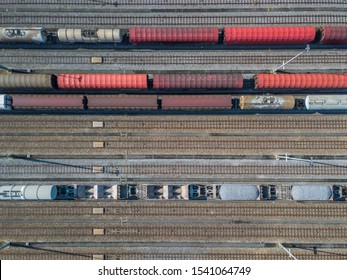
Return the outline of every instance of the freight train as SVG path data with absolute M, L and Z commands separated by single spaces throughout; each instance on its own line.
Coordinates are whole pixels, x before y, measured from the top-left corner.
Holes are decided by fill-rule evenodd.
M 143 74 L 58 74 L 57 76 L 48 74 L 0 74 L 0 90 L 7 89 L 50 89 L 79 90 L 92 89 L 99 90 L 112 89 L 127 90 L 131 89 L 142 90 L 150 89 L 159 90 L 176 90 L 181 89 L 188 90 L 205 89 L 209 90 L 230 89 L 242 89 L 246 81 L 241 74 L 155 74 L 151 75 Z M 347 74 L 256 74 L 251 81 L 252 88 L 261 90 L 266 89 L 340 89 L 347 88 Z
M 316 42 L 323 44 L 347 44 L 347 26 L 324 26 L 320 27 L 308 26 L 275 26 L 273 27 L 226 27 L 221 30 L 217 28 L 141 28 L 134 27 L 127 30 L 121 30 L 116 28 L 102 29 L 73 29 L 69 28 L 59 29 L 48 29 L 41 27 L 0 27 L 0 43 L 37 43 L 41 44 L 50 43 L 65 43 L 69 44 L 78 43 L 112 43 L 119 44 L 128 42 L 133 45 L 150 44 L 208 44 L 212 45 L 221 42 L 225 45 L 231 46 L 244 45 L 286 45 L 305 44 Z
M 156 95 L 47 95 L 13 94 L 12 96 L 8 95 L 0 95 L 0 110 L 26 110 L 49 109 L 82 110 L 96 110 L 100 109 L 123 110 L 183 110 L 181 109 L 198 110 L 208 109 L 217 110 L 276 110 L 299 110 L 304 109 L 312 111 L 347 110 L 347 95 L 308 95 L 303 99 L 295 97 L 291 95 L 243 95 L 236 97 L 229 95 L 164 95 L 160 96 Z
M 67 109 L 187 109 L 193 108 L 198 109 L 210 108 L 219 109 L 284 109 L 331 110 L 345 110 L 347 106 L 347 96 L 337 94 L 325 95 L 309 95 L 300 99 L 290 95 L 258 95 L 242 95 L 238 99 L 229 94 L 197 95 L 195 89 L 207 89 L 206 94 L 216 89 L 242 89 L 244 84 L 243 76 L 239 74 L 156 74 L 152 75 L 142 74 L 59 74 L 58 76 L 46 74 L 0 74 L 0 90 L 7 91 L 11 89 L 17 90 L 47 89 L 54 93 L 49 95 L 17 94 L 13 93 L 1 95 L 0 105 L 1 109 L 38 109 L 42 108 Z M 255 89 L 340 89 L 347 88 L 347 74 L 256 74 L 252 82 Z M 105 90 L 109 89 L 126 90 L 134 89 L 140 92 L 140 96 L 119 94 L 105 95 L 76 95 L 80 90 Z M 191 91 L 180 91 L 181 95 L 163 95 L 159 90 L 178 90 L 178 88 Z M 144 91 L 149 89 L 155 90 L 150 94 Z M 59 89 L 69 93 L 60 94 Z
M 6 185 L 0 186 L 0 200 L 51 200 L 96 199 L 135 200 L 139 199 L 156 200 L 208 200 L 213 199 L 235 201 L 253 201 L 257 200 L 266 201 L 283 200 L 302 201 L 347 201 L 347 186 L 335 184 L 330 186 L 319 184 L 320 185 L 307 184 L 303 185 L 297 184 L 293 185 L 245 184 L 230 183 L 232 184 L 214 184 L 210 185 L 192 184 L 145 184 L 141 185 L 131 184 L 107 185 Z M 144 190 L 140 192 L 139 189 Z

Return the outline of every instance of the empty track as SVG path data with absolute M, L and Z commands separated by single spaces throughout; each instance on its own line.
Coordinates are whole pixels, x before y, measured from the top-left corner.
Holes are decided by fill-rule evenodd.
M 274 2 L 269 0 L 246 0 L 242 1 L 234 0 L 208 0 L 206 1 L 196 0 L 134 0 L 130 1 L 126 0 L 119 0 L 115 1 L 107 0 L 101 1 L 89 0 L 85 1 L 81 0 L 36 0 L 32 1 L 10 0 L 3 0 L 0 6 L 10 7 L 15 7 L 18 9 L 41 10 L 57 9 L 76 10 L 88 8 L 100 11 L 114 9 L 115 11 L 124 9 L 155 9 L 163 10 L 178 9 L 188 9 L 197 10 L 201 9 L 205 11 L 208 9 L 227 9 L 231 10 L 248 9 L 256 9 L 269 8 L 278 10 L 291 8 L 291 10 L 296 9 L 313 9 L 332 8 L 345 5 L 344 0 L 320 0 L 316 1 L 308 0 L 298 0 L 294 1 L 290 0 L 282 0 Z
M 207 65 L 213 65 L 217 64 L 222 65 L 227 65 L 231 64 L 240 65 L 255 64 L 253 65 L 262 64 L 276 64 L 276 63 L 290 60 L 293 56 L 289 54 L 287 55 L 280 55 L 275 51 L 255 54 L 250 52 L 248 54 L 240 52 L 234 53 L 229 52 L 224 54 L 213 53 L 199 54 L 171 54 L 167 55 L 164 53 L 160 55 L 146 54 L 141 54 L 137 56 L 131 55 L 126 55 L 113 58 L 111 57 L 105 57 L 103 63 L 106 64 L 111 64 L 148 65 L 158 64 L 159 65 L 198 65 L 202 64 Z M 325 54 L 320 51 L 320 53 L 315 52 L 313 54 L 301 56 L 294 60 L 291 64 L 338 64 L 347 62 L 347 57 L 346 53 L 327 53 Z
M 32 218 L 41 219 L 65 219 L 68 215 L 70 219 L 89 220 L 92 218 L 111 220 L 141 218 L 161 218 L 170 217 L 170 219 L 179 218 L 189 219 L 200 218 L 205 220 L 218 219 L 223 219 L 228 221 L 235 220 L 264 220 L 322 220 L 326 221 L 337 220 L 347 220 L 347 205 L 343 203 L 315 202 L 303 203 L 278 202 L 274 203 L 260 202 L 242 202 L 208 201 L 198 202 L 182 201 L 178 202 L 172 201 L 163 201 L 121 202 L 112 201 L 106 202 L 97 201 L 79 202 L 70 201 L 66 202 L 56 201 L 54 202 L 9 202 L 4 202 L 0 204 L 1 220 L 20 220 Z M 104 214 L 93 214 L 93 208 L 100 208 L 104 208 Z
M 33 242 L 40 241 L 60 241 L 71 242 L 78 237 L 79 242 L 96 241 L 114 241 L 115 237 L 119 241 L 140 241 L 145 242 L 166 240 L 170 239 L 171 242 L 178 242 L 183 240 L 199 242 L 210 241 L 217 241 L 222 242 L 229 241 L 276 242 L 319 242 L 323 243 L 332 241 L 339 242 L 344 242 L 347 234 L 347 225 L 313 225 L 291 224 L 286 225 L 280 224 L 236 224 L 207 223 L 205 220 L 204 224 L 197 224 L 193 225 L 177 223 L 167 224 L 160 224 L 140 223 L 136 224 L 126 223 L 98 223 L 93 226 L 91 223 L 86 224 L 74 223 L 73 225 L 62 222 L 58 224 L 44 223 L 30 223 L 30 225 L 20 224 L 8 224 L 1 223 L 0 232 L 0 238 L 3 240 L 9 240 L 13 242 L 24 242 L 29 240 Z M 93 234 L 95 229 L 99 229 L 98 234 Z
M 339 136 L 333 137 L 314 137 L 310 136 L 294 137 L 274 137 L 262 136 L 261 138 L 253 136 L 248 137 L 236 136 L 224 137 L 184 136 L 174 135 L 169 137 L 153 136 L 133 137 L 101 136 L 82 135 L 80 136 L 15 136 L 0 136 L 0 154 L 5 155 L 21 155 L 25 154 L 38 155 L 88 155 L 131 154 L 184 155 L 258 155 L 280 154 L 301 155 L 346 155 L 347 147 L 347 138 Z
M 118 166 L 107 166 L 105 169 L 105 173 L 115 173 L 119 172 L 121 174 L 143 175 L 147 174 L 156 175 L 160 174 L 165 175 L 181 174 L 184 175 L 230 175 L 289 175 L 347 175 L 347 166 L 325 166 L 302 164 L 273 165 L 267 164 L 260 165 L 240 164 L 236 166 L 219 164 L 190 164 L 178 163 L 176 164 L 131 164 L 126 166 L 122 165 Z
M 49 249 L 35 249 L 31 250 L 30 248 L 17 251 L 14 249 L 9 249 L 3 250 L 0 254 L 0 259 L 3 260 L 92 260 L 95 255 L 102 255 L 105 260 L 290 260 L 289 255 L 278 250 L 274 250 L 268 249 L 268 251 L 262 250 L 255 250 L 247 252 L 247 250 L 236 250 L 225 252 L 205 252 L 201 253 L 201 249 L 199 247 L 199 253 L 154 253 L 140 252 L 136 253 L 126 252 L 107 252 L 107 253 L 96 251 L 98 250 L 86 252 L 82 249 L 74 248 L 73 252 L 66 249 L 47 248 Z M 315 254 L 312 252 L 306 252 L 291 249 L 291 251 L 298 260 L 347 260 L 347 255 L 346 251 L 324 250 Z M 207 250 L 213 251 L 213 248 L 204 248 Z M 128 249 L 127 247 L 124 251 Z
M 52 116 L 16 116 L 2 115 L 0 125 L 0 134 L 21 133 L 75 133 L 92 132 L 95 134 L 109 133 L 160 132 L 167 134 L 181 132 L 234 133 L 262 134 L 275 133 L 306 133 L 310 134 L 323 133 L 328 133 L 331 135 L 335 133 L 346 133 L 347 129 L 347 117 L 343 115 L 333 116 L 329 115 L 303 116 L 268 116 L 264 115 L 260 116 L 210 116 L 206 117 L 200 116 L 179 116 L 175 117 L 165 116 L 160 116 L 160 123 L 156 117 L 146 116 L 119 116 L 115 117 L 109 116 L 66 116 L 62 115 Z M 93 128 L 93 121 L 104 121 L 104 128 Z
M 104 169 L 104 174 L 111 175 L 113 174 L 115 178 L 119 177 L 142 178 L 146 175 L 153 177 L 165 179 L 165 178 L 180 177 L 184 175 L 187 177 L 194 177 L 198 175 L 204 178 L 207 176 L 222 177 L 230 177 L 238 175 L 261 176 L 287 177 L 290 176 L 314 176 L 318 177 L 335 176 L 347 176 L 347 166 L 322 165 L 315 164 L 304 164 L 286 163 L 282 165 L 266 164 L 244 164 L 240 163 L 236 165 L 232 164 L 187 163 L 182 161 L 175 163 L 148 163 L 106 164 L 102 165 Z M 30 175 L 38 175 L 42 174 L 49 175 L 54 175 L 54 179 L 59 175 L 63 176 L 72 175 L 86 175 L 95 176 L 92 164 L 86 165 L 78 165 L 61 163 L 59 160 L 53 160 L 49 163 L 40 163 L 40 160 L 31 159 L 31 164 L 22 164 L 0 165 L 0 177 L 4 180 L 12 178 L 23 178 L 23 175 L 27 176 L 26 179 L 30 179 Z M 73 177 L 69 179 L 75 182 L 77 177 Z M 31 180 L 35 180 L 36 176 Z
M 165 65 L 165 71 L 172 70 L 201 70 L 206 71 L 206 66 L 215 71 L 233 70 L 234 72 L 247 70 L 253 73 L 263 70 L 269 70 L 294 57 L 301 50 L 273 50 L 264 52 L 259 50 L 251 51 L 241 51 L 236 53 L 228 51 L 182 51 L 180 54 L 175 51 L 151 51 L 131 52 L 127 51 L 117 52 L 104 52 L 67 50 L 61 51 L 55 50 L 48 53 L 44 53 L 40 50 L 12 50 L 8 49 L 3 51 L 0 60 L 0 64 L 10 68 L 27 68 L 37 70 L 49 70 L 53 72 L 76 71 L 94 71 L 98 70 L 107 71 L 124 71 L 128 70 L 149 72 L 150 70 L 162 72 Z M 317 50 L 313 50 L 292 61 L 286 68 L 293 70 L 298 69 L 310 69 L 315 72 L 324 70 L 326 71 L 344 69 L 347 62 L 347 50 L 329 50 L 325 51 Z M 103 64 L 91 64 L 91 58 L 98 55 L 103 58 Z

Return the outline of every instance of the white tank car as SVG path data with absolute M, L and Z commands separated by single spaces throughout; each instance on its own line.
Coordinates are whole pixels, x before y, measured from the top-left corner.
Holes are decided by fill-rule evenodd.
M 12 100 L 10 96 L 6 95 L 0 95 L 0 110 L 11 110 L 12 108 Z
M 65 43 L 118 43 L 122 41 L 122 37 L 121 33 L 119 29 L 98 29 L 94 30 L 74 29 L 58 29 L 58 38 L 60 42 Z
M 332 192 L 330 187 L 329 186 L 319 185 L 294 185 L 292 188 L 292 196 L 293 200 L 305 200 L 309 201 L 324 200 L 328 200 L 332 199 Z
M 240 96 L 240 108 L 243 109 L 293 109 L 295 105 L 295 100 L 293 96 L 287 95 L 269 95 L 261 96 L 243 95 L 245 96 Z
M 259 189 L 257 185 L 241 184 L 222 184 L 224 185 L 220 185 L 219 194 L 220 198 L 223 200 L 258 200 L 259 198 Z
M 44 28 L 38 27 L 0 27 L 0 42 L 29 43 L 45 43 L 47 40 L 46 32 L 45 32 Z
M 97 33 L 98 42 L 104 43 L 109 42 L 114 43 L 118 43 L 122 42 L 122 38 L 123 39 L 121 34 L 120 29 L 99 29 L 98 28 Z
M 305 99 L 305 105 L 307 110 L 346 110 L 347 108 L 347 95 L 308 95 Z
M 56 185 L 5 185 L 0 187 L 0 200 L 56 200 L 58 192 Z

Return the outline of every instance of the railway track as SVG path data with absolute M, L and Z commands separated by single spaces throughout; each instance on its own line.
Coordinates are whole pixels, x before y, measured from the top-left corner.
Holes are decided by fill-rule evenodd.
M 0 25 L 5 26 L 44 26 L 47 28 L 63 28 L 67 26 L 71 28 L 110 28 L 116 26 L 119 28 L 127 29 L 133 26 L 169 27 L 176 26 L 188 27 L 215 26 L 221 28 L 227 25 L 250 25 L 254 26 L 259 25 L 345 25 L 347 16 L 342 12 L 323 12 L 315 11 L 309 14 L 306 12 L 295 12 L 291 11 L 283 12 L 274 12 L 269 15 L 265 13 L 241 12 L 234 14 L 223 12 L 213 14 L 204 12 L 190 13 L 150 13 L 142 12 L 141 14 L 133 13 L 93 13 L 77 12 L 79 13 L 55 11 L 50 13 L 38 12 L 15 12 L 15 7 L 12 11 L 4 12 L 0 13 Z
M 222 176 L 229 177 L 239 175 L 264 176 L 304 176 L 304 175 L 321 177 L 324 176 L 347 176 L 347 166 L 325 165 L 294 164 L 288 163 L 284 165 L 264 164 L 241 164 L 236 165 L 228 164 L 216 164 L 186 163 L 183 161 L 175 163 L 142 163 L 138 164 L 134 163 L 122 164 L 107 164 L 103 165 L 105 174 L 113 174 L 118 177 L 128 177 L 132 178 L 141 177 L 145 175 L 149 175 L 157 177 L 164 176 L 167 178 L 175 176 L 180 178 L 182 174 L 190 177 L 199 175 L 203 177 L 210 176 Z M 34 159 L 32 164 L 23 165 L 19 164 L 12 165 L 0 165 L 0 174 L 4 174 L 0 178 L 6 179 L 17 177 L 22 178 L 22 175 L 30 176 L 39 174 L 52 175 L 56 178 L 58 174 L 65 175 L 95 175 L 92 165 L 77 165 L 60 163 L 56 160 L 56 164 L 52 163 L 45 163 L 37 164 Z
M 137 53 L 124 51 L 116 53 L 110 52 L 98 52 L 97 55 L 102 57 L 103 61 L 102 65 L 143 66 L 150 65 L 172 66 L 179 65 L 268 65 L 280 64 L 284 61 L 288 61 L 296 55 L 298 51 L 289 50 L 273 50 L 264 53 L 264 51 L 242 51 L 237 53 L 225 51 L 198 51 L 183 51 L 181 54 L 174 51 L 164 51 L 160 52 L 146 51 L 142 51 Z M 53 51 L 48 54 L 38 50 L 21 51 L 5 50 L 0 58 L 0 64 L 5 65 L 15 65 L 19 64 L 24 65 L 28 64 L 33 65 L 43 65 L 47 64 L 54 65 L 82 65 L 91 64 L 91 58 L 97 54 L 92 51 L 82 51 L 78 50 L 62 51 Z M 296 59 L 290 63 L 296 65 L 322 64 L 326 65 L 347 64 L 347 50 L 341 50 L 327 51 L 313 50 L 308 53 Z
M 188 241 L 200 242 L 209 241 L 211 242 L 216 241 L 223 242 L 227 241 L 278 242 L 319 242 L 323 243 L 332 241 L 339 242 L 344 242 L 347 234 L 347 225 L 313 225 L 291 224 L 287 225 L 279 224 L 222 224 L 208 223 L 191 225 L 178 223 L 174 224 L 149 224 L 151 223 L 135 224 L 128 223 L 124 224 L 100 223 L 93 226 L 89 223 L 85 226 L 78 223 L 70 224 L 58 223 L 60 224 L 47 224 L 45 221 L 45 225 L 38 223 L 32 223 L 29 225 L 5 224 L 1 223 L 0 232 L 0 238 L 3 240 L 10 240 L 12 242 L 25 242 L 29 239 L 33 242 L 39 241 L 44 242 L 62 241 L 69 242 L 75 241 L 77 235 L 79 242 L 96 241 L 114 241 L 115 237 L 119 241 L 140 241 L 145 242 L 166 240 L 170 239 L 171 242 Z
M 190 164 L 179 163 L 175 164 L 138 164 L 114 166 L 109 166 L 105 167 L 105 173 L 111 173 L 128 174 L 132 176 L 137 175 L 144 175 L 148 174 L 155 175 L 206 175 L 206 174 L 213 175 L 224 175 L 228 176 L 237 175 L 297 175 L 340 175 L 338 176 L 347 175 L 347 167 L 343 166 L 338 167 L 334 166 L 304 165 L 293 165 L 289 164 L 285 165 L 259 165 L 241 164 L 236 166 L 219 164 L 195 164 L 197 165 Z
M 63 175 L 72 174 L 93 174 L 93 169 L 92 165 L 71 166 L 67 165 L 60 165 L 40 164 L 32 164 L 28 165 L 4 165 L 0 166 L 0 174 L 6 174 L 6 176 L 11 175 L 18 174 L 16 175 L 23 174 L 43 174 L 48 175 L 65 174 Z
M 61 250 L 54 252 L 53 248 L 50 252 L 39 251 L 35 251 L 28 249 L 17 252 L 12 249 L 8 249 L 4 252 L 0 253 L 0 259 L 3 260 L 92 260 L 95 255 L 102 255 L 104 259 L 109 260 L 290 260 L 288 254 L 274 250 L 268 249 L 267 251 L 263 250 L 255 250 L 251 251 L 243 250 L 234 250 L 227 252 L 218 252 L 188 253 L 151 253 L 141 252 L 137 253 L 125 252 L 110 252 L 106 253 L 97 251 L 93 252 L 84 252 L 84 250 L 79 250 L 75 248 L 73 253 L 67 250 Z M 304 252 L 292 249 L 291 252 L 295 255 L 298 260 L 346 260 L 347 258 L 345 251 L 327 250 L 314 254 L 311 252 Z M 213 251 L 212 247 L 209 251 Z
M 201 55 L 190 54 L 184 55 L 141 55 L 140 57 L 134 56 L 124 56 L 116 58 L 105 58 L 104 64 L 114 64 L 147 65 L 157 64 L 160 65 L 175 65 L 179 64 L 186 65 L 197 65 L 202 64 L 213 65 L 217 64 L 222 65 L 239 64 L 237 65 L 258 64 L 274 64 L 283 61 L 287 61 L 294 56 L 289 55 L 265 54 L 258 54 L 242 55 L 230 52 L 224 55 L 217 54 Z M 324 64 L 347 63 L 347 57 L 344 53 L 340 55 L 336 54 L 327 55 L 321 54 L 315 54 L 308 56 L 300 56 L 297 60 L 293 60 L 293 64 Z
M 24 136 L 17 136 L 14 140 L 12 136 L 0 136 L 0 154 L 6 155 L 10 154 L 21 155 L 24 153 L 34 155 L 77 155 L 86 154 L 90 155 L 129 154 L 156 154 L 193 155 L 197 154 L 232 155 L 259 155 L 280 154 L 303 155 L 346 155 L 347 143 L 346 137 L 261 137 L 241 137 L 237 136 L 225 137 L 204 137 L 200 136 L 190 137 L 185 136 L 157 137 L 151 137 L 147 136 L 139 137 L 126 137 L 108 136 L 102 137 L 90 136 L 86 137 L 76 136 L 42 136 L 38 137 Z
M 95 218 L 117 221 L 117 219 L 139 219 L 156 218 L 156 219 L 168 217 L 172 219 L 176 218 L 189 220 L 199 218 L 206 220 L 216 219 L 229 221 L 234 220 L 249 220 L 251 219 L 260 220 L 264 219 L 268 221 L 272 220 L 313 220 L 328 221 L 337 220 L 341 221 L 347 219 L 347 205 L 343 203 L 319 203 L 315 202 L 305 203 L 298 203 L 278 202 L 274 203 L 258 202 L 238 202 L 212 201 L 196 202 L 184 201 L 180 202 L 166 201 L 118 202 L 113 201 L 109 202 L 91 201 L 85 202 L 80 201 L 76 202 L 57 202 L 22 202 L 19 204 L 15 202 L 8 202 L 0 204 L 1 216 L 1 221 L 12 220 L 12 221 L 32 218 L 41 219 L 51 219 L 53 216 L 56 219 L 65 219 L 67 216 L 81 220 Z M 93 208 L 100 208 L 104 209 L 104 214 L 93 214 Z
M 336 132 L 345 132 L 347 129 L 347 120 L 346 116 L 328 116 L 324 115 L 316 116 L 261 116 L 261 122 L 258 116 L 211 116 L 207 117 L 199 116 L 191 116 L 187 117 L 181 116 L 173 117 L 161 116 L 161 121 L 157 122 L 157 117 L 145 116 L 138 117 L 134 116 L 119 116 L 115 117 L 95 116 L 58 116 L 32 116 L 28 115 L 22 116 L 13 116 L 3 115 L 0 124 L 0 134 L 19 132 L 24 133 L 34 131 L 38 133 L 51 132 L 65 132 L 78 133 L 90 131 L 96 134 L 111 132 L 121 133 L 144 132 L 153 132 L 162 131 L 166 134 L 173 132 L 198 132 L 221 133 L 269 133 L 269 131 L 273 131 L 277 133 L 286 132 L 304 132 L 312 134 L 326 132 L 332 134 Z M 93 121 L 104 121 L 104 128 L 92 129 Z
M 288 254 L 283 253 L 267 252 L 262 253 L 250 252 L 239 252 L 223 253 L 206 253 L 200 254 L 178 253 L 156 253 L 152 254 L 138 253 L 110 254 L 105 254 L 105 259 L 110 260 L 248 260 L 289 260 Z M 298 260 L 326 260 L 347 259 L 347 258 L 344 254 L 341 258 L 339 254 L 337 255 L 332 252 L 319 253 L 317 256 L 312 253 L 304 253 L 294 252 L 291 250 Z
M 237 9 L 241 8 L 246 9 L 250 9 L 255 8 L 259 9 L 264 8 L 275 8 L 279 9 L 284 8 L 316 8 L 343 6 L 346 4 L 344 0 L 320 0 L 316 1 L 308 0 L 298 0 L 294 1 L 288 0 L 282 0 L 274 2 L 269 0 L 246 0 L 242 1 L 234 0 L 209 0 L 205 1 L 195 0 L 136 0 L 130 1 L 126 0 L 110 1 L 112 0 L 101 1 L 89 0 L 85 1 L 81 0 L 37 0 L 33 1 L 9 0 L 3 0 L 0 6 L 10 5 L 19 8 L 23 7 L 26 8 L 30 6 L 32 9 L 63 8 L 73 9 L 84 7 L 104 10 L 105 9 L 141 9 L 145 8 L 150 9 L 157 9 L 164 10 L 172 8 L 177 8 L 181 9 L 183 7 L 186 9 L 192 8 L 197 9 L 201 8 L 205 10 L 210 9 L 222 8 Z

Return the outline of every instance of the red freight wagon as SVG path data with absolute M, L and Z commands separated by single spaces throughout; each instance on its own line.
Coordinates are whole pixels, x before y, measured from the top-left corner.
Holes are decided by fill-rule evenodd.
M 240 74 L 153 74 L 153 88 L 156 89 L 216 89 L 239 88 L 243 88 L 243 76 Z
M 217 44 L 219 35 L 218 32 L 218 28 L 130 28 L 130 42 L 133 44 L 152 44 L 156 43 L 191 44 Z
M 157 96 L 123 96 L 115 95 L 117 96 L 111 95 L 92 95 L 88 97 L 88 108 L 91 109 L 132 109 L 157 109 Z
M 222 95 L 204 96 L 199 95 L 195 96 L 162 96 L 162 109 L 198 109 L 213 108 L 217 108 L 232 109 L 232 99 L 230 95 Z
M 47 108 L 62 109 L 84 109 L 83 96 L 69 95 L 22 95 L 12 94 L 12 101 L 13 99 L 12 105 L 14 109 L 43 109 Z
M 298 88 L 307 89 L 330 88 L 347 88 L 347 74 L 256 74 L 255 77 L 255 89 L 284 88 Z
M 321 30 L 321 38 L 320 43 L 325 44 L 347 44 L 347 26 L 323 26 L 325 27 L 321 27 L 320 32 Z
M 315 39 L 316 32 L 315 27 L 310 26 L 306 27 L 302 27 L 298 26 L 293 27 L 289 26 L 290 27 L 226 27 L 224 30 L 225 33 L 224 38 L 224 44 L 231 45 L 276 45 L 301 44 L 305 44 L 311 42 Z
M 147 89 L 147 74 L 58 74 L 58 87 L 62 89 Z

